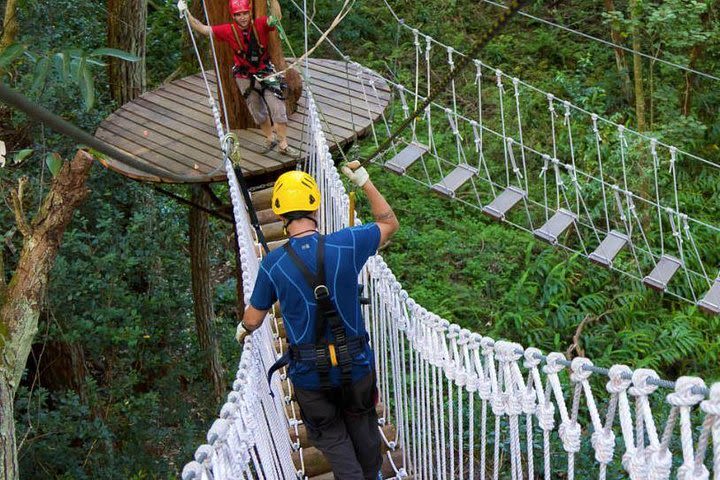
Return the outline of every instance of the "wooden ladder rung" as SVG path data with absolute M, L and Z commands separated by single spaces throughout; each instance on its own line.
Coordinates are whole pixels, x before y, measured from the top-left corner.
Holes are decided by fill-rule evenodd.
M 662 292 L 666 290 L 669 282 L 683 263 L 677 258 L 667 255 L 663 255 L 658 262 L 653 270 L 648 275 L 643 278 L 643 283 L 649 287 Z
M 466 164 L 459 164 L 448 175 L 439 182 L 432 186 L 432 190 L 449 197 L 454 198 L 457 191 L 460 187 L 472 177 L 478 173 L 478 170 Z
M 629 241 L 627 236 L 617 231 L 614 230 L 609 232 L 609 233 L 596 249 L 589 255 L 589 259 L 597 263 L 606 267 L 610 267 L 616 257 Z
M 393 158 L 386 162 L 385 161 L 384 167 L 391 171 L 404 176 L 408 168 L 425 153 L 428 151 L 428 147 L 414 142 L 409 144 Z
M 720 314 L 720 275 L 715 280 L 709 291 L 705 295 L 698 303 L 698 306 L 704 311 L 708 313 L 715 314 Z
M 504 220 L 506 214 L 521 200 L 526 197 L 526 192 L 513 186 L 509 186 L 489 204 L 482 208 L 482 212 L 498 220 Z
M 559 236 L 573 224 L 577 218 L 576 214 L 564 209 L 560 209 L 543 225 L 533 231 L 535 236 L 553 245 L 557 245 Z

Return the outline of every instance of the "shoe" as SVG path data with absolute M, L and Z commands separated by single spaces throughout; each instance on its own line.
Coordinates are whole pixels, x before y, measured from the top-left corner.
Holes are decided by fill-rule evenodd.
M 261 153 L 266 154 L 264 153 L 268 153 L 272 151 L 277 147 L 279 143 L 278 141 L 274 139 L 275 140 L 266 140 L 265 147 L 265 148 Z
M 289 145 L 288 144 L 285 148 L 279 147 L 279 152 L 283 155 L 285 155 L 294 158 L 298 158 L 301 156 L 301 152 L 298 150 L 294 148 Z

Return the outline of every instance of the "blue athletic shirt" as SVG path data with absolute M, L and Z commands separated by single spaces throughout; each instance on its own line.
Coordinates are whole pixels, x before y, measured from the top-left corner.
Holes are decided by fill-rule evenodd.
M 287 339 L 291 345 L 314 343 L 317 305 L 311 288 L 284 248 L 279 248 L 269 253 L 262 261 L 250 301 L 251 306 L 259 310 L 269 310 L 276 300 L 280 302 Z M 332 299 L 344 324 L 347 337 L 366 335 L 358 293 L 358 274 L 370 256 L 376 253 L 380 240 L 380 229 L 374 222 L 366 225 L 342 229 L 325 237 L 325 279 Z M 319 377 L 314 362 L 290 361 L 289 375 L 295 387 L 317 391 L 320 387 Z M 316 256 L 319 233 L 290 239 L 290 245 L 313 274 L 317 271 Z M 352 382 L 357 381 L 371 371 L 374 363 L 373 353 L 369 346 L 353 359 Z M 329 372 L 332 386 L 341 386 L 340 367 L 332 367 Z M 333 339 L 328 322 L 326 336 L 332 343 Z

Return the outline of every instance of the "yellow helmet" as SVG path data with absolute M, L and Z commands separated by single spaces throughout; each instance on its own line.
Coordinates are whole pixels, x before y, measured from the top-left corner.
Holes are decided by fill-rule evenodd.
M 281 175 L 274 184 L 272 198 L 272 209 L 275 214 L 279 215 L 283 215 L 289 212 L 300 211 L 315 211 L 319 209 L 320 203 L 320 192 L 316 182 L 313 177 L 302 171 L 295 170 L 287 172 Z

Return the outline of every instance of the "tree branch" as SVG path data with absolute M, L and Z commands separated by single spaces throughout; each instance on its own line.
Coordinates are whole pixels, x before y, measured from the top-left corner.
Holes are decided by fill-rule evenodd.
M 28 177 L 24 176 L 19 179 L 17 189 L 12 189 L 10 193 L 13 210 L 18 229 L 24 237 L 28 237 L 32 235 L 32 230 L 25 216 L 23 206 L 23 199 L 25 186 L 28 181 Z

